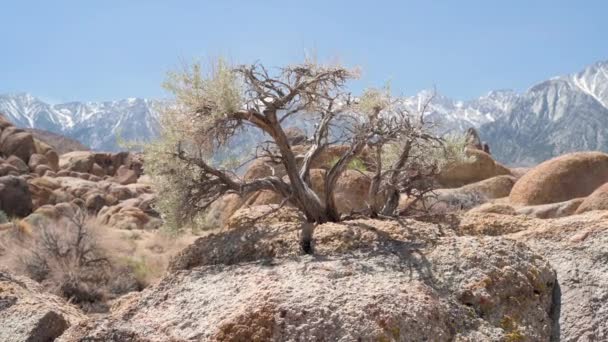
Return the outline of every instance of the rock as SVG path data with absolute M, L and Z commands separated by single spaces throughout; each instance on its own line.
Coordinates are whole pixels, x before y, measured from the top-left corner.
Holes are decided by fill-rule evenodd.
M 488 153 L 487 151 L 484 151 L 484 148 L 482 142 L 476 129 L 472 127 L 466 131 L 465 138 L 465 140 L 467 147 L 472 148 L 479 150 L 481 150 L 485 152 Z
M 29 172 L 30 170 L 27 164 L 21 159 L 14 155 L 10 155 L 6 160 L 6 163 L 15 167 L 20 174 L 24 174 Z
M 90 211 L 96 213 L 104 207 L 107 203 L 106 204 L 106 199 L 104 195 L 100 193 L 93 193 L 89 195 L 88 195 L 85 200 L 85 207 Z
M 575 209 L 577 214 L 589 211 L 596 210 L 608 210 L 608 182 L 595 190 L 593 193 L 583 200 L 581 204 Z
M 106 206 L 101 209 L 97 216 L 100 224 L 117 229 L 129 230 L 142 229 L 157 229 L 162 225 L 162 221 L 157 216 L 159 215 L 149 206 L 155 197 L 152 195 L 147 195 L 121 202 L 112 206 Z
M 545 205 L 527 206 L 521 207 L 516 210 L 517 214 L 521 215 L 525 215 L 533 217 L 545 219 L 548 218 L 556 218 L 563 217 L 575 214 L 577 210 L 581 204 L 585 200 L 582 198 L 577 198 L 570 200 L 566 201 L 557 203 L 543 204 Z
M 288 222 L 291 224 L 298 224 L 304 221 L 304 217 L 297 209 L 290 207 L 284 207 L 279 209 L 278 205 L 257 205 L 255 206 L 249 206 L 236 210 L 234 214 L 231 215 L 226 224 L 226 228 L 231 229 L 241 229 L 250 227 L 259 224 L 279 224 L 283 222 Z
M 13 155 L 19 158 L 23 161 L 27 163 L 31 155 L 35 153 L 35 147 L 34 140 L 31 134 L 18 129 L 13 126 L 9 126 L 3 130 L 0 136 L 0 152 L 7 156 Z
M 291 146 L 300 145 L 306 143 L 307 139 L 306 133 L 300 128 L 296 127 L 289 127 L 285 129 L 285 133 Z
M 465 153 L 470 160 L 450 165 L 444 168 L 437 177 L 437 180 L 442 187 L 447 188 L 455 188 L 484 180 L 490 178 L 502 175 L 510 175 L 510 170 L 498 163 L 494 161 L 490 155 L 478 149 L 465 148 Z
M 471 210 L 461 215 L 460 220 L 455 228 L 458 234 L 463 235 L 481 235 L 498 236 L 525 230 L 537 225 L 539 220 L 525 216 L 521 216 L 505 215 L 501 213 L 480 212 L 475 210 Z
M 18 169 L 14 166 L 9 164 L 4 161 L 0 165 L 0 176 L 11 175 L 19 175 L 20 173 Z
M 469 212 L 478 213 L 490 213 L 506 215 L 516 215 L 516 211 L 511 205 L 502 203 L 485 203 L 481 205 L 470 210 Z
M 101 177 L 106 176 L 106 174 L 103 168 L 96 163 L 94 163 L 91 167 L 91 171 L 90 169 L 91 174 L 96 175 L 94 176 Z
M 61 155 L 59 161 L 59 168 L 63 170 L 73 171 L 85 173 L 90 172 L 95 162 L 95 153 L 88 151 L 74 151 Z
M 76 308 L 66 303 L 63 299 L 45 292 L 42 286 L 27 278 L 14 276 L 0 269 L 0 340 L 6 342 L 39 341 L 53 341 L 63 333 L 68 327 L 84 320 L 85 316 Z
M 407 220 L 407 229 L 395 221 L 354 220 L 347 223 L 321 225 L 315 229 L 315 256 L 301 256 L 296 230 L 275 229 L 269 226 L 228 231 L 199 239 L 196 244 L 208 264 L 171 273 L 157 284 L 118 303 L 109 317 L 71 327 L 62 338 L 65 342 L 95 337 L 99 340 L 112 340 L 113 336 L 128 337 L 133 340 L 153 340 L 305 341 L 312 340 L 335 341 L 425 341 L 504 341 L 512 336 L 531 341 L 549 341 L 552 326 L 550 315 L 555 274 L 549 264 L 522 244 L 503 238 L 442 236 L 438 226 Z
M 133 170 L 129 169 L 125 166 L 121 165 L 116 172 L 116 174 L 112 180 L 120 184 L 125 185 L 131 184 L 137 182 L 138 177 L 137 173 Z
M 14 176 L 4 176 L 0 178 L 0 209 L 4 211 L 9 216 L 15 216 L 24 217 L 28 215 L 32 212 L 33 207 L 31 194 L 29 190 L 28 183 L 22 178 Z
M 487 179 L 461 187 L 461 190 L 480 193 L 484 196 L 489 199 L 494 199 L 501 198 L 509 196 L 512 188 L 516 181 L 515 177 L 507 175 L 501 175 L 503 176 L 498 176 Z
M 34 171 L 35 171 L 37 166 L 45 165 L 49 166 L 49 162 L 48 160 L 44 155 L 35 153 L 30 156 L 30 159 L 28 163 L 29 170 Z
M 561 202 L 576 198 L 587 196 L 600 186 L 608 181 L 608 154 L 597 152 L 579 152 L 567 154 L 547 161 L 535 167 L 518 180 L 514 186 L 510 195 L 511 202 L 520 205 L 535 205 Z
M 534 250 L 545 257 L 556 271 L 558 280 L 553 296 L 555 307 L 552 313 L 555 322 L 553 335 L 555 341 L 608 341 L 608 311 L 605 304 L 608 297 L 608 263 L 605 258 L 608 253 L 608 213 L 595 211 L 557 219 L 539 220 L 528 229 L 508 236 L 518 241 L 523 241 Z
M 415 197 L 411 198 L 404 196 L 400 197 L 399 211 L 404 212 L 409 215 L 416 214 L 439 214 L 443 215 L 463 211 L 469 210 L 487 202 L 488 198 L 478 191 L 467 189 L 464 187 L 453 189 L 438 189 L 426 194 L 423 198 L 419 199 Z
M 50 172 L 52 173 L 53 172 L 51 168 L 47 165 L 37 165 L 35 169 L 33 170 L 35 174 L 39 176 L 43 176 Z

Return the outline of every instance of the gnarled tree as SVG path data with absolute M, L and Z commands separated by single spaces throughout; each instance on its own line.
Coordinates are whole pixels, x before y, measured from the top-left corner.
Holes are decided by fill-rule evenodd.
M 366 150 L 373 152 L 374 162 L 366 176 L 372 179 L 367 215 L 396 215 L 401 192 L 415 197 L 432 188 L 431 177 L 437 170 L 436 163 L 430 161 L 428 150 L 440 148 L 442 141 L 431 133 L 431 126 L 425 121 L 424 106 L 415 113 L 409 112 L 400 100 L 392 98 L 389 91 L 369 90 L 359 97 L 352 96 L 346 88 L 347 82 L 356 77 L 356 73 L 341 66 L 327 66 L 308 62 L 279 69 L 273 73 L 260 64 L 232 67 L 222 61 L 217 61 L 204 74 L 197 63 L 180 72 L 171 74 L 166 86 L 175 96 L 175 101 L 163 110 L 161 120 L 161 140 L 150 147 L 146 162 L 146 170 L 161 178 L 165 177 L 165 188 L 174 190 L 161 193 L 160 197 L 178 204 L 171 214 L 178 223 L 204 210 L 225 194 L 234 193 L 243 196 L 261 190 L 273 191 L 298 208 L 310 222 L 321 223 L 341 220 L 334 197 L 336 183 L 351 162 L 357 158 Z M 281 164 L 286 172 L 285 179 L 274 175 L 245 180 L 229 168 L 222 166 L 211 158 L 216 151 L 245 129 L 262 131 L 268 140 L 258 145 L 256 156 Z M 323 199 L 312 190 L 310 176 L 311 165 L 329 146 L 336 144 L 347 145 L 345 151 L 325 174 Z M 285 129 L 287 119 L 299 117 L 316 122 L 304 153 L 297 155 L 291 145 Z

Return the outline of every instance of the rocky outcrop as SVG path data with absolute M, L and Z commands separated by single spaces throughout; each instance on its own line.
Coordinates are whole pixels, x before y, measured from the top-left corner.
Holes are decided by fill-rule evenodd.
M 27 182 L 22 178 L 15 176 L 4 176 L 0 178 L 0 209 L 5 212 L 9 216 L 17 216 L 22 217 L 26 216 L 32 212 L 33 207 L 31 194 L 29 190 Z
M 556 219 L 538 219 L 522 216 L 515 216 L 484 214 L 483 215 L 466 213 L 458 228 L 461 233 L 474 235 L 483 234 L 501 235 L 525 244 L 549 261 L 557 275 L 557 285 L 554 289 L 552 300 L 554 304 L 551 314 L 553 321 L 552 341 L 601 341 L 608 340 L 608 311 L 604 305 L 608 294 L 608 263 L 605 257 L 608 253 L 608 213 L 595 211 Z
M 114 153 L 104 153 L 88 151 L 75 151 L 60 155 L 59 168 L 64 171 L 91 174 L 101 177 L 108 176 L 117 176 L 121 181 L 129 180 L 129 183 L 133 183 L 131 174 L 135 174 L 136 178 L 142 175 L 143 171 L 143 161 L 140 155 L 126 152 Z M 121 175 L 118 175 L 118 170 L 122 168 Z
M 525 215 L 533 217 L 545 219 L 548 218 L 556 218 L 568 216 L 575 214 L 580 205 L 584 202 L 585 198 L 577 198 L 562 202 L 546 204 L 542 205 L 526 206 L 521 207 L 517 208 L 516 213 L 521 215 Z
M 512 203 L 520 205 L 535 205 L 560 202 L 589 195 L 596 189 L 608 181 L 608 154 L 597 152 L 579 152 L 564 155 L 542 163 L 531 170 L 518 180 L 511 191 L 510 198 Z
M 14 276 L 0 269 L 0 340 L 7 342 L 38 341 L 53 341 L 63 333 L 68 327 L 84 320 L 85 316 L 77 309 L 60 298 L 45 292 L 42 286 L 27 278 Z
M 608 183 L 603 185 L 596 189 L 593 193 L 583 200 L 577 208 L 575 213 L 581 213 L 594 210 L 608 210 Z
M 556 340 L 567 341 L 597 341 L 608 340 L 608 312 L 603 304 L 608 296 L 608 264 L 605 259 L 608 249 L 608 218 L 605 213 L 599 214 L 590 213 L 584 216 L 580 215 L 565 218 L 542 225 L 538 225 L 529 230 L 520 232 L 512 237 L 518 240 L 522 241 L 546 257 L 557 271 L 558 279 L 558 285 L 554 293 L 554 299 L 559 305 L 553 313 L 557 323 L 554 327 Z
M 108 320 L 91 321 L 72 328 L 62 337 L 63 342 L 93 338 L 112 341 L 128 335 L 132 340 L 217 340 L 240 341 L 332 340 L 461 341 L 508 340 L 515 337 L 523 340 L 548 341 L 551 331 L 550 313 L 555 274 L 548 264 L 521 244 L 502 238 L 487 238 L 446 236 L 438 226 L 408 220 L 403 222 L 407 229 L 397 222 L 357 220 L 340 224 L 326 224 L 316 228 L 315 256 L 302 256 L 297 237 L 298 229 L 276 229 L 271 226 L 234 230 L 200 239 L 196 244 L 200 263 L 170 274 L 157 285 L 138 295 L 130 296 L 117 305 Z
M 515 177 L 508 175 L 502 175 L 487 179 L 474 183 L 466 185 L 460 188 L 462 191 L 475 192 L 479 193 L 489 199 L 495 199 L 499 198 L 508 197 L 516 181 Z
M 481 150 L 470 148 L 466 148 L 464 153 L 468 156 L 468 160 L 450 165 L 443 169 L 438 176 L 437 180 L 442 188 L 455 188 L 484 180 L 490 178 L 502 175 L 510 175 L 510 170 L 493 160 L 489 154 Z

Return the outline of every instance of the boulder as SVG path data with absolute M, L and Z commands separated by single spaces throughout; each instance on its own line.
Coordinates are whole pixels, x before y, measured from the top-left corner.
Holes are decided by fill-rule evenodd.
M 552 315 L 554 322 L 553 341 L 608 341 L 608 311 L 605 304 L 608 297 L 608 263 L 605 258 L 608 253 L 608 213 L 595 211 L 557 219 L 541 220 L 536 219 L 528 229 L 506 236 L 517 241 L 521 241 L 548 260 L 556 271 L 557 281 L 553 294 L 554 309 Z
M 59 161 L 59 168 L 63 170 L 73 171 L 85 173 L 90 172 L 92 168 L 95 163 L 95 153 L 88 151 L 74 151 L 61 155 Z
M 516 215 L 516 211 L 511 205 L 503 203 L 485 203 L 481 205 L 470 210 L 469 212 L 476 213 L 490 213 L 506 215 Z
M 113 181 L 123 185 L 127 185 L 129 184 L 136 183 L 138 179 L 138 175 L 135 171 L 128 168 L 124 165 L 121 165 L 116 172 L 116 174 L 113 178 Z
M 36 154 L 32 154 L 28 163 L 28 166 L 31 171 L 35 171 L 37 166 L 45 165 L 49 166 L 49 160 L 44 155 L 35 153 Z
M 548 218 L 556 218 L 568 216 L 575 214 L 577 210 L 581 204 L 584 200 L 584 198 L 578 198 L 562 202 L 545 204 L 543 205 L 527 206 L 519 207 L 515 212 L 520 215 L 525 215 L 533 217 L 545 219 Z
M 484 146 L 482 142 L 476 129 L 471 127 L 466 132 L 465 136 L 465 140 L 467 147 L 472 148 L 479 150 L 481 150 L 487 153 L 489 152 L 485 151 L 484 150 Z M 489 151 L 489 146 L 488 149 Z
M 0 269 L 0 340 L 6 342 L 39 341 L 53 341 L 57 338 L 70 326 L 85 320 L 85 316 L 76 308 L 69 304 L 59 297 L 46 293 L 42 286 L 27 278 L 12 275 Z
M 4 211 L 9 216 L 16 216 L 23 217 L 29 215 L 32 211 L 33 207 L 31 194 L 29 190 L 28 183 L 22 178 L 15 176 L 9 176 L 0 177 L 0 209 Z
M 595 190 L 593 193 L 583 200 L 581 204 L 575 209 L 577 214 L 589 211 L 596 210 L 608 210 L 608 182 Z
M 490 155 L 483 151 L 471 148 L 465 148 L 465 153 L 469 159 L 462 162 L 454 163 L 445 167 L 438 176 L 437 180 L 441 187 L 448 188 L 455 188 L 484 180 L 490 178 L 502 175 L 510 175 L 510 170 L 499 163 L 495 162 Z
M 297 237 L 299 228 L 279 229 L 267 225 L 227 231 L 201 238 L 196 243 L 199 259 L 207 263 L 170 273 L 157 284 L 116 304 L 110 316 L 72 327 L 61 337 L 61 341 L 106 340 L 168 341 L 174 340 L 237 341 L 509 341 L 514 336 L 525 341 L 548 341 L 550 337 L 552 297 L 555 274 L 549 264 L 522 244 L 503 238 L 444 236 L 439 226 L 407 220 L 402 225 L 394 221 L 354 220 L 346 223 L 322 225 L 316 228 L 315 256 L 302 256 Z
M 20 173 L 20 171 L 14 166 L 3 161 L 4 162 L 0 163 L 0 176 L 11 175 L 19 175 Z
M 6 163 L 15 167 L 20 174 L 24 174 L 29 172 L 30 170 L 27 164 L 20 158 L 14 155 L 10 155 L 6 160 Z
M 463 186 L 461 190 L 465 191 L 476 192 L 480 193 L 484 196 L 489 199 L 494 199 L 501 198 L 509 196 L 510 192 L 516 181 L 515 177 L 508 175 L 501 175 Z
M 31 134 L 18 129 L 13 126 L 9 126 L 3 130 L 0 136 L 0 152 L 7 156 L 14 155 L 27 163 L 31 155 L 35 153 L 35 145 L 34 140 Z
M 511 191 L 510 198 L 512 203 L 520 205 L 536 205 L 561 202 L 580 197 L 586 197 L 599 187 L 608 181 L 608 154 L 597 152 L 578 152 L 560 156 L 544 162 L 532 169 L 518 180 Z

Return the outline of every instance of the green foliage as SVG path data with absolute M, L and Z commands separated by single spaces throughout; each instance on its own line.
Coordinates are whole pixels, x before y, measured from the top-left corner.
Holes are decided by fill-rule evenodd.
M 364 162 L 359 158 L 355 158 L 351 160 L 347 166 L 347 169 L 352 170 L 357 170 L 362 172 L 366 172 L 367 168 Z M 334 166 L 337 162 L 341 158 L 336 156 L 330 162 L 328 166 L 330 168 Z
M 370 88 L 366 89 L 362 95 L 358 98 L 357 103 L 355 109 L 360 112 L 369 116 L 375 116 L 381 111 L 385 109 L 391 105 L 390 86 L 388 83 L 383 89 Z

